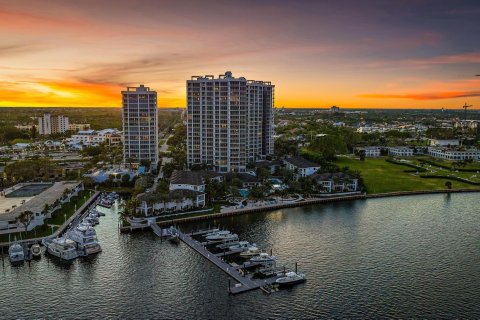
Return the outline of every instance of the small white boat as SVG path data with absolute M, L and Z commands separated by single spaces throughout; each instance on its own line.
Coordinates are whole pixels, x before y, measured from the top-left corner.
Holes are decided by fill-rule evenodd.
M 229 247 L 229 250 L 232 251 L 237 252 L 241 252 L 249 250 L 256 248 L 257 249 L 256 245 L 255 244 L 251 244 L 247 241 L 240 241 L 239 243 Z
M 276 257 L 275 256 L 271 256 L 268 254 L 263 252 L 258 255 L 251 258 L 250 259 L 251 262 L 254 263 L 266 263 L 276 261 Z
M 250 258 L 256 256 L 260 254 L 260 249 L 256 247 L 253 247 L 249 249 L 240 253 L 240 255 L 241 257 L 249 259 Z
M 66 237 L 60 237 L 62 238 L 57 238 L 53 240 L 49 245 L 48 243 L 47 249 L 48 253 L 59 258 L 63 260 L 72 260 L 78 257 L 77 249 L 74 241 L 71 240 Z
M 69 239 L 74 241 L 77 245 L 77 249 L 83 253 L 84 255 L 88 255 L 98 253 L 102 251 L 102 250 L 97 238 L 95 229 L 91 226 L 80 225 L 71 231 L 69 231 L 67 235 Z
M 23 246 L 18 243 L 13 243 L 9 248 L 9 250 L 8 250 L 10 262 L 13 264 L 18 264 L 23 263 L 25 259 L 25 255 Z
M 304 282 L 306 281 L 305 275 L 302 273 L 291 272 L 287 272 L 284 277 L 281 277 L 276 280 L 276 283 L 280 285 L 281 286 L 288 286 Z
M 41 257 L 42 251 L 41 247 L 37 242 L 30 247 L 30 251 L 33 259 L 40 259 Z
M 238 241 L 238 235 L 229 233 L 227 234 L 222 234 L 218 233 L 220 234 L 209 236 L 207 236 L 206 239 L 209 242 L 221 242 Z
M 220 235 L 226 235 L 231 233 L 231 232 L 227 230 L 223 230 L 221 231 L 217 229 L 216 230 L 205 235 L 206 238 L 215 236 Z

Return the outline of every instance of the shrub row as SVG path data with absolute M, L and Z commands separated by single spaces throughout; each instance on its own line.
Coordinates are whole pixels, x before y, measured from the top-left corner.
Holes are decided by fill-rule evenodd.
M 475 182 L 471 181 L 458 177 L 447 176 L 439 175 L 420 175 L 421 178 L 425 178 L 440 179 L 444 179 L 453 180 L 457 181 L 462 182 L 473 185 L 480 185 L 480 182 Z
M 440 164 L 430 160 L 423 159 L 419 159 L 420 162 L 429 164 L 433 166 L 439 167 L 445 169 L 455 171 L 453 170 L 457 170 L 461 172 L 475 172 L 480 171 L 480 168 L 474 169 L 470 169 L 460 168 L 444 165 Z
M 409 170 L 405 170 L 405 172 L 424 172 L 427 170 L 424 168 L 413 164 L 401 162 L 390 159 L 386 159 L 387 162 L 399 165 L 401 165 L 409 167 L 416 169 L 415 171 Z

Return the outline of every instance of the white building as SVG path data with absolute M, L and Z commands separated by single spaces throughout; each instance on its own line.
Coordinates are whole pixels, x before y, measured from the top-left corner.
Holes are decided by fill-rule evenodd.
M 443 147 L 450 147 L 459 146 L 460 144 L 460 140 L 458 139 L 430 139 L 430 146 Z
M 44 135 L 59 134 L 64 133 L 69 130 L 69 118 L 65 116 L 61 115 L 56 116 L 49 113 L 45 113 L 43 117 L 38 117 L 38 131 L 40 135 Z
M 358 179 L 349 176 L 345 174 L 340 172 L 341 173 L 332 173 L 316 174 L 312 175 L 312 178 L 315 183 L 322 188 L 322 192 L 330 193 L 333 192 L 354 192 L 358 190 Z
M 294 172 L 297 179 L 300 177 L 306 177 L 311 175 L 315 173 L 320 169 L 320 165 L 317 164 L 306 159 L 302 157 L 297 156 L 295 157 L 291 157 L 284 160 L 285 165 L 288 170 Z
M 354 149 L 358 152 L 365 152 L 365 157 L 379 157 L 381 154 L 381 148 L 376 146 L 369 146 L 365 147 L 358 147 Z
M 70 123 L 69 126 L 69 130 L 74 132 L 88 130 L 91 128 L 90 124 L 86 123 L 81 124 L 79 123 Z
M 169 191 L 169 194 L 162 197 L 154 193 L 144 194 L 139 196 L 138 199 L 140 203 L 136 210 L 147 216 L 151 215 L 166 214 L 196 208 L 201 208 L 205 206 L 205 193 L 201 192 L 183 189 Z
M 143 160 L 147 160 L 151 162 L 152 166 L 156 166 L 159 152 L 158 147 L 158 123 L 157 100 L 157 93 L 144 85 L 137 87 L 128 87 L 126 91 L 122 91 L 122 114 L 124 138 L 124 162 L 139 164 Z
M 273 153 L 273 122 L 274 86 L 269 82 L 247 80 L 243 77 L 237 78 L 233 77 L 231 71 L 217 77 L 211 76 L 195 76 L 187 82 L 187 156 L 188 166 L 205 164 L 213 166 L 216 172 L 227 172 L 231 171 L 244 172 L 248 162 L 253 162 Z
M 480 150 L 474 149 L 465 149 L 463 150 L 447 148 L 437 147 L 428 147 L 428 155 L 433 157 L 442 159 L 447 160 L 457 161 L 461 161 L 469 159 L 476 160 L 480 160 Z
M 406 147 L 400 146 L 396 146 L 398 147 L 392 147 L 388 148 L 388 154 L 391 156 L 404 157 L 408 157 L 413 156 L 413 149 Z

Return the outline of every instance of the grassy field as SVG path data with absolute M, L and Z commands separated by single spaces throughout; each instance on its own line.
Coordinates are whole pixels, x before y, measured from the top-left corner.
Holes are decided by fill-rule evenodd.
M 390 163 L 385 161 L 385 158 L 368 158 L 363 162 L 357 159 L 346 157 L 338 157 L 336 164 L 341 167 L 347 166 L 351 169 L 360 171 L 369 194 L 400 191 L 433 190 L 446 189 L 445 184 L 448 179 L 428 179 L 422 178 L 414 173 L 407 173 L 403 170 L 413 170 L 405 166 Z M 453 189 L 467 188 L 472 189 L 480 189 L 480 187 L 457 181 L 451 180 Z

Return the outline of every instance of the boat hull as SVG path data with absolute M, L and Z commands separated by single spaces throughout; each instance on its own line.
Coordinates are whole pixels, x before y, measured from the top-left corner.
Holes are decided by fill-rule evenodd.
M 298 280 L 294 280 L 283 282 L 275 282 L 281 287 L 289 287 L 298 284 L 303 283 L 307 280 L 305 279 L 296 279 Z

